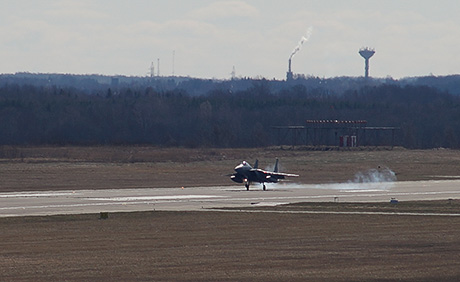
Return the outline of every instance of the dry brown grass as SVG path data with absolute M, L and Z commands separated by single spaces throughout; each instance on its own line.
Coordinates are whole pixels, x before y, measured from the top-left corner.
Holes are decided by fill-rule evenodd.
M 117 188 L 152 187 L 158 188 L 167 187 L 226 185 L 234 185 L 225 175 L 233 172 L 233 167 L 244 159 L 252 163 L 257 157 L 262 168 L 272 165 L 276 157 L 280 158 L 280 164 L 283 171 L 295 173 L 301 176 L 294 181 L 301 183 L 328 183 L 349 181 L 358 172 L 380 167 L 387 167 L 396 172 L 398 181 L 438 179 L 442 176 L 459 177 L 460 151 L 452 150 L 406 150 L 399 148 L 391 150 L 331 151 L 314 151 L 273 148 L 245 149 L 192 149 L 178 148 L 170 149 L 150 147 L 14 147 L 0 147 L 0 174 L 2 178 L 0 185 L 0 191 L 75 189 L 94 189 Z
M 0 275 L 3 281 L 458 281 L 460 274 L 460 217 L 424 217 L 355 215 L 329 215 L 277 214 L 199 212 L 148 212 L 140 213 L 110 214 L 108 220 L 99 220 L 96 215 L 60 216 L 29 218 L 12 218 L 0 219 Z

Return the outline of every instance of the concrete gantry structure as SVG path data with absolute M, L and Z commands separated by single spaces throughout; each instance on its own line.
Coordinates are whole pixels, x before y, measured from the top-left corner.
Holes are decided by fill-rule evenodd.
M 379 126 L 369 127 L 366 120 L 307 120 L 305 126 L 272 126 L 277 132 L 277 145 L 288 145 L 290 144 L 294 146 L 299 145 L 314 146 L 339 147 L 386 146 L 395 147 L 395 132 L 400 127 Z

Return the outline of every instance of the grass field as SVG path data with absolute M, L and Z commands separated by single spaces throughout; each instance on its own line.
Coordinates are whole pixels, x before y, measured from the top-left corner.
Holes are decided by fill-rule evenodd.
M 275 213 L 233 212 L 155 212 L 110 214 L 109 219 L 101 221 L 96 214 L 37 217 L 0 218 L 0 281 L 460 281 L 460 220 L 459 216 L 420 216 L 325 214 L 285 214 L 282 210 L 369 211 L 439 213 L 460 213 L 459 200 L 444 201 L 389 204 L 309 203 L 269 208 Z M 296 181 L 303 183 L 326 183 L 349 181 L 356 173 L 378 167 L 388 167 L 396 173 L 398 181 L 457 178 L 460 161 L 460 151 L 444 150 L 411 151 L 402 149 L 388 150 L 330 151 L 295 150 L 274 148 L 258 149 L 165 149 L 149 147 L 1 147 L 0 152 L 0 192 L 10 191 L 113 188 L 234 185 L 226 176 L 243 159 L 251 162 L 258 157 L 261 167 L 272 164 L 275 157 L 279 157 L 282 170 L 302 175 Z
M 99 220 L 97 215 L 56 216 L 32 218 L 0 218 L 0 276 L 3 281 L 460 281 L 460 217 L 426 216 L 292 214 L 269 213 L 189 212 L 146 212 L 137 213 L 111 214 L 108 220 Z
M 243 160 L 253 163 L 255 159 L 259 159 L 260 168 L 264 168 L 273 165 L 275 158 L 279 158 L 281 171 L 296 173 L 301 176 L 294 180 L 299 183 L 333 183 L 353 180 L 357 173 L 378 168 L 388 168 L 396 173 L 398 181 L 459 178 L 460 151 L 442 149 L 438 150 L 407 150 L 399 148 L 392 150 L 380 150 L 373 148 L 369 150 L 343 151 L 316 151 L 297 149 L 264 148 L 254 149 L 190 149 L 180 148 L 168 149 L 152 147 L 0 147 L 0 172 L 1 176 L 0 191 L 49 190 L 63 189 L 67 190 L 82 189 L 92 189 L 150 187 L 156 188 L 225 185 L 234 185 L 226 175 L 233 172 L 233 168 Z

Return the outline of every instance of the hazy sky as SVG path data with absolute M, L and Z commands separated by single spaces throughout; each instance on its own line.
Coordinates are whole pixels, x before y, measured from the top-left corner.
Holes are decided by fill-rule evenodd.
M 155 71 L 160 58 L 160 75 L 171 75 L 173 71 L 173 50 L 175 75 L 205 78 L 229 78 L 234 66 L 237 76 L 285 79 L 289 55 L 311 27 L 311 36 L 294 57 L 292 63 L 292 72 L 322 77 L 345 76 L 360 76 L 364 74 L 364 61 L 357 53 L 362 46 L 374 47 L 376 52 L 370 63 L 370 75 L 377 77 L 390 76 L 396 78 L 411 76 L 460 74 L 460 56 L 456 53 L 460 46 L 460 5 L 458 0 L 352 0 L 295 0 L 273 1 L 262 0 L 220 1 L 196 0 L 35 0 L 0 0 L 0 73 L 28 72 L 121 75 L 148 75 L 151 61 L 155 62 Z

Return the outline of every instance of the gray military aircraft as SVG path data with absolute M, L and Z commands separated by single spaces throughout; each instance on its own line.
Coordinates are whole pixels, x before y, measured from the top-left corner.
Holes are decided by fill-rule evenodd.
M 275 183 L 281 179 L 285 179 L 285 177 L 296 177 L 299 175 L 284 173 L 280 173 L 278 167 L 278 159 L 276 159 L 274 171 L 269 171 L 263 170 L 258 168 L 258 159 L 255 163 L 253 168 L 248 162 L 244 161 L 235 168 L 236 173 L 230 175 L 230 179 L 238 183 L 243 183 L 248 191 L 249 187 L 252 182 L 260 182 L 263 186 L 263 190 L 267 190 L 266 189 L 265 183 Z

